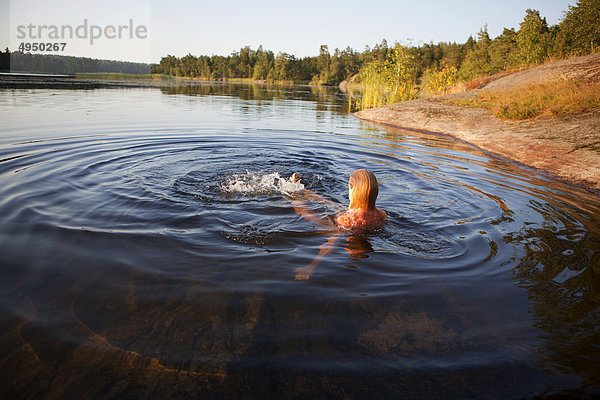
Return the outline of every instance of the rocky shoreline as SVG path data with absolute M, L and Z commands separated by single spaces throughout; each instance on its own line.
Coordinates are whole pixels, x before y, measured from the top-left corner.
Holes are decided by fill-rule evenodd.
M 487 152 L 543 171 L 561 180 L 591 189 L 600 195 L 600 109 L 582 114 L 517 121 L 496 118 L 487 109 L 459 106 L 449 102 L 453 99 L 475 98 L 481 90 L 499 90 L 566 78 L 590 82 L 600 82 L 600 52 L 593 55 L 564 60 L 504 76 L 476 90 L 439 97 L 424 98 L 361 111 L 354 114 L 358 119 L 405 129 L 448 135 L 471 144 Z

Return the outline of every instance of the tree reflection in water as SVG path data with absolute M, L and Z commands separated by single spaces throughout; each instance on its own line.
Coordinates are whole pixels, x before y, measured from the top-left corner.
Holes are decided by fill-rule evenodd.
M 526 253 L 514 270 L 514 276 L 520 285 L 527 289 L 536 326 L 546 333 L 539 352 L 549 362 L 547 367 L 568 373 L 577 372 L 588 380 L 587 384 L 600 384 L 600 240 L 600 232 L 592 226 L 585 227 L 579 222 L 558 211 L 550 204 L 532 201 L 530 205 L 543 215 L 545 220 L 542 228 L 525 226 L 520 232 L 508 234 L 504 238 L 506 243 L 524 246 Z

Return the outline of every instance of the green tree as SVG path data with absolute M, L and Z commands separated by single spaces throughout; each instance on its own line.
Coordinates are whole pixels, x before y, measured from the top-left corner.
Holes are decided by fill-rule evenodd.
M 239 52 L 233 52 L 229 58 L 228 62 L 230 71 L 233 77 L 247 78 L 252 76 L 256 59 L 256 53 L 248 46 L 244 46 L 246 47 L 241 48 Z
M 313 78 L 313 81 L 322 84 L 326 84 L 329 80 L 329 72 L 331 60 L 331 56 L 327 45 L 321 45 L 319 50 L 319 54 L 316 60 L 316 65 L 318 72 Z
M 341 52 L 336 48 L 333 55 L 330 60 L 329 70 L 324 83 L 328 85 L 336 85 L 345 79 L 343 61 L 341 56 Z
M 579 55 L 592 53 L 600 47 L 600 0 L 578 0 L 576 6 L 569 6 L 569 10 L 565 14 L 564 18 L 559 25 L 559 31 L 557 35 L 557 43 L 555 47 L 556 54 L 563 56 L 569 54 Z
M 194 77 L 198 76 L 198 72 L 196 68 L 197 64 L 197 58 L 190 54 L 189 54 L 184 57 L 180 59 L 179 64 L 181 71 L 181 76 L 190 77 Z
M 211 71 L 211 78 L 220 79 L 230 77 L 226 57 L 213 55 L 210 59 L 210 65 L 212 66 Z
M 294 56 L 283 52 L 279 52 L 276 57 L 274 61 L 273 66 L 268 75 L 268 80 L 278 80 L 282 81 L 287 80 L 293 80 L 296 74 L 296 60 Z
M 306 81 L 310 81 L 314 76 L 318 74 L 317 64 L 316 61 L 316 57 L 305 57 L 297 61 L 297 79 Z
M 175 75 L 174 70 L 179 61 L 177 58 L 171 55 L 167 55 L 166 57 L 162 57 L 160 63 L 152 71 L 156 73 L 161 73 L 169 75 Z
M 360 59 L 359 54 L 352 49 L 348 46 L 345 50 L 341 51 L 340 60 L 342 71 L 342 75 L 340 80 L 348 79 L 354 75 L 358 73 L 360 66 Z
M 211 75 L 211 71 L 209 63 L 208 64 L 209 58 L 206 56 L 201 56 L 197 59 L 196 66 L 197 76 L 201 77 L 205 79 L 211 79 L 212 77 Z
M 10 71 L 10 52 L 7 46 L 4 53 L 0 50 L 0 71 Z
M 274 55 L 272 51 L 264 51 L 260 45 L 256 52 L 256 62 L 254 66 L 253 73 L 253 79 L 260 80 L 264 80 L 268 78 L 269 71 L 270 71 L 273 65 L 274 59 Z
M 526 65 L 542 63 L 547 57 L 550 43 L 549 29 L 545 18 L 542 18 L 537 10 L 527 9 L 524 19 L 520 24 L 520 28 L 517 34 L 517 40 L 521 61 Z
M 485 25 L 478 34 L 478 38 L 476 42 L 471 39 L 466 45 L 467 51 L 464 61 L 461 66 L 460 73 L 463 79 L 471 79 L 486 75 L 488 75 L 492 70 L 490 52 L 490 48 L 492 43 L 487 30 L 487 25 Z
M 519 49 L 517 41 L 517 34 L 514 29 L 509 29 L 505 28 L 502 34 L 493 40 L 490 50 L 490 60 L 492 71 L 490 72 L 496 72 L 516 67 L 519 65 L 520 61 Z

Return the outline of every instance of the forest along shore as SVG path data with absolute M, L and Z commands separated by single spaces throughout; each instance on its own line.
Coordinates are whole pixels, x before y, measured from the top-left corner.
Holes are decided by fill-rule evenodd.
M 402 128 L 449 135 L 474 145 L 487 152 L 536 168 L 568 182 L 590 188 L 600 194 L 600 109 L 569 115 L 520 120 L 508 120 L 495 117 L 489 109 L 457 105 L 467 99 L 476 99 L 484 91 L 510 90 L 560 79 L 569 79 L 588 83 L 600 82 L 600 52 L 591 55 L 553 62 L 527 70 L 513 73 L 492 81 L 475 90 L 438 97 L 423 98 L 356 112 L 355 116 L 362 120 Z

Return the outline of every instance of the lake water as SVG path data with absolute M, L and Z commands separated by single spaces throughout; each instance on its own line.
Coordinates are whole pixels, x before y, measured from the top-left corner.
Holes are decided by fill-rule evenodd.
M 498 159 L 448 137 L 369 125 L 349 115 L 348 98 L 334 89 L 209 83 L 160 88 L 78 90 L 34 89 L 0 89 L 0 377 L 7 398 L 111 398 L 115 397 L 186 398 L 521 398 L 559 394 L 592 397 L 600 394 L 600 197 L 523 167 Z M 366 234 L 333 231 L 296 214 L 291 202 L 299 202 L 327 223 L 347 204 L 347 181 L 352 170 L 368 167 L 381 183 L 378 204 L 390 217 L 384 229 Z M 333 250 L 322 259 L 308 280 L 295 280 L 295 270 L 311 263 L 331 237 Z M 316 203 L 305 197 L 307 189 L 323 195 L 330 204 Z M 295 186 L 284 180 L 296 171 L 303 179 Z

